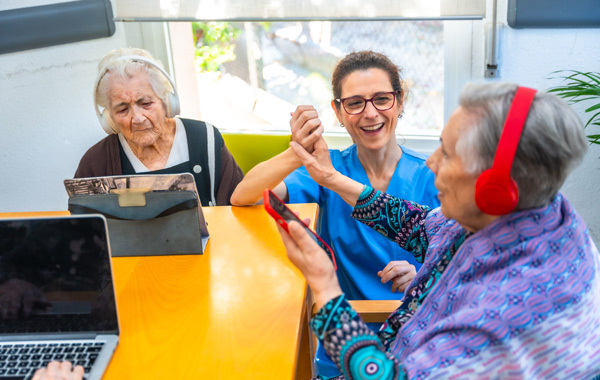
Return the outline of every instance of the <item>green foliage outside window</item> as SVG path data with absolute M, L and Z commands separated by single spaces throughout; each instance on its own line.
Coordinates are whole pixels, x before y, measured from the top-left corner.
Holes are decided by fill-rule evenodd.
M 219 71 L 222 63 L 235 60 L 236 57 L 234 53 L 235 43 L 241 32 L 239 28 L 228 22 L 192 22 L 192 28 L 194 36 L 196 63 L 202 72 Z

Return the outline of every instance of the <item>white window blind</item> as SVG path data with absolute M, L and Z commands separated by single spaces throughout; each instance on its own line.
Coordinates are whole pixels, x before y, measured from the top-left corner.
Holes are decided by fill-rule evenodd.
M 449 20 L 456 19 L 473 20 L 485 18 L 486 0 L 340 0 L 336 1 L 326 0 L 158 0 L 154 1 L 142 0 L 116 0 L 115 21 L 267 21 L 284 20 L 288 21 L 329 20 L 349 21 L 371 19 L 391 20 L 414 19 L 432 19 Z

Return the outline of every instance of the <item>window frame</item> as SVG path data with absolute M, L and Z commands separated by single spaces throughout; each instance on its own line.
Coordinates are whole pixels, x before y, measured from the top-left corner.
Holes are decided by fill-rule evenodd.
M 472 77 L 472 58 L 473 20 L 444 20 L 444 125 L 459 103 L 459 96 L 463 87 Z M 173 41 L 179 36 L 168 32 L 169 28 L 164 25 L 165 41 L 163 52 L 157 52 L 159 56 L 166 58 L 165 65 L 169 70 L 173 77 L 177 79 L 178 93 L 186 93 L 185 89 L 179 88 L 184 84 L 197 82 L 189 80 L 190 73 L 181 72 L 181 67 L 174 64 L 178 57 L 177 51 L 172 51 Z M 398 143 L 423 154 L 431 154 L 439 145 L 439 135 L 403 135 L 400 129 L 398 136 Z M 331 149 L 344 149 L 353 143 L 351 138 L 346 132 L 325 132 L 324 136 Z M 144 39 L 152 39 L 157 33 L 151 28 L 145 28 L 142 32 Z M 260 133 L 271 134 L 281 134 L 281 131 L 260 130 Z M 228 129 L 230 133 L 242 132 Z

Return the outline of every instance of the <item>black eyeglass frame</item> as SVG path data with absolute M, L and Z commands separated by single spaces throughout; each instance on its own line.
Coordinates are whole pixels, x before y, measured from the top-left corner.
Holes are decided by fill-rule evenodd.
M 370 101 L 374 108 L 380 111 L 386 111 L 394 107 L 396 100 L 397 96 L 403 92 L 400 90 L 394 90 L 396 91 L 379 92 L 375 94 L 372 98 L 368 99 L 363 98 L 360 96 L 354 96 L 338 99 L 333 99 L 341 104 L 347 114 L 352 115 L 357 115 L 363 112 L 366 108 L 367 103 Z M 384 109 L 380 109 L 373 101 L 376 97 L 383 94 L 393 94 L 393 101 L 390 107 Z M 344 103 L 347 99 L 358 98 L 363 99 L 364 103 L 363 108 L 358 112 L 349 112 L 346 108 Z

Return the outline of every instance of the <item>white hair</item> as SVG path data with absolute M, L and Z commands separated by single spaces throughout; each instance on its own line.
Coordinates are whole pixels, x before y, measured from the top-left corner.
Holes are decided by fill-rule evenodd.
M 540 207 L 548 204 L 557 193 L 570 172 L 582 160 L 587 148 L 587 144 L 580 119 L 566 102 L 552 94 L 537 91 L 527 117 L 515 156 L 510 176 L 516 181 L 519 192 L 519 201 L 516 210 Z M 461 94 L 460 105 L 474 117 L 473 125 L 460 136 L 456 145 L 456 150 L 462 161 L 464 169 L 469 173 L 478 174 L 491 167 L 504 124 L 518 85 L 510 83 L 478 84 L 472 83 L 466 85 Z
M 137 48 L 122 48 L 111 51 L 104 56 L 98 65 L 98 74 L 102 76 L 96 88 L 96 94 L 97 104 L 103 108 L 107 108 L 109 103 L 109 78 L 113 76 L 117 76 L 124 79 L 133 77 L 141 73 L 145 73 L 148 75 L 152 89 L 161 100 L 164 106 L 166 106 L 166 97 L 168 93 L 174 91 L 169 81 L 160 70 L 147 63 L 139 61 L 123 59 L 122 61 L 116 58 L 130 55 L 143 57 L 152 61 L 158 66 L 162 68 L 162 64 L 153 58 L 149 52 L 143 49 Z

